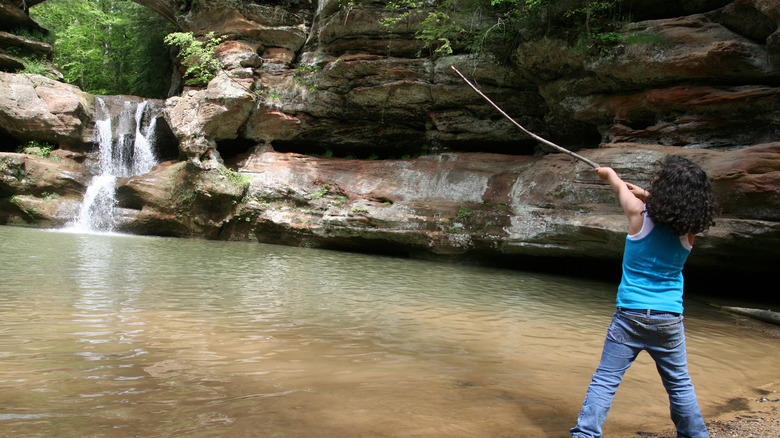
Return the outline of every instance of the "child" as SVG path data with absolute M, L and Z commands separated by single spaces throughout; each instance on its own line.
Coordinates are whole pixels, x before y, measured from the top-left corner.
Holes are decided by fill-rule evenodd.
M 577 425 L 570 431 L 573 437 L 601 437 L 603 425 L 615 394 L 625 372 L 643 349 L 654 359 L 669 397 L 671 414 L 679 437 L 709 437 L 688 373 L 682 312 L 683 281 L 682 268 L 691 250 L 695 234 L 706 230 L 714 224 L 715 204 L 709 180 L 701 168 L 680 156 L 668 156 L 652 183 L 650 192 L 621 180 L 612 168 L 602 167 L 594 169 L 600 178 L 609 183 L 628 219 L 628 231 L 623 258 L 623 273 L 617 296 L 617 309 L 607 333 L 600 364 L 588 388 Z

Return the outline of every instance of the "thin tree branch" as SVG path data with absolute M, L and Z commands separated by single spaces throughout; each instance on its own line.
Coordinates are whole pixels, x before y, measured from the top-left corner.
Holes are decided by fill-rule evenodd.
M 451 68 L 473 89 L 509 120 L 527 134 L 533 138 L 559 151 L 567 154 L 586 163 L 594 168 L 602 167 L 600 165 L 580 155 L 568 150 L 533 133 L 525 128 L 513 119 L 484 94 L 475 86 L 452 64 Z

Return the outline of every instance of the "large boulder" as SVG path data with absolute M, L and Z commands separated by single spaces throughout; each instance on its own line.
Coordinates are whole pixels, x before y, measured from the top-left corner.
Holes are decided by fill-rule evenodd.
M 78 210 L 82 195 L 90 179 L 89 173 L 74 159 L 76 154 L 61 150 L 54 152 L 47 158 L 18 153 L 0 153 L 0 224 L 29 224 L 52 227 L 62 226 L 74 217 Z
M 189 162 L 166 162 L 157 166 L 148 174 L 122 179 L 118 182 L 117 203 L 122 216 L 119 220 L 118 229 L 143 234 L 169 235 L 184 237 L 201 237 L 216 238 L 223 224 L 234 215 L 244 197 L 248 182 L 243 176 L 229 170 L 223 166 L 210 169 L 204 169 Z
M 182 96 L 172 97 L 167 100 L 164 116 L 174 135 L 179 140 L 181 156 L 196 163 L 207 157 L 219 158 L 216 151 L 216 141 L 226 139 L 234 139 L 239 136 L 239 131 L 245 123 L 255 104 L 255 96 L 251 88 L 253 82 L 237 78 L 223 72 L 213 79 L 205 90 L 187 90 Z
M 12 137 L 18 144 L 33 140 L 50 143 L 67 148 L 81 149 L 83 145 L 90 142 L 93 138 L 92 116 L 94 112 L 94 97 L 73 86 L 39 75 L 13 74 L 0 72 L 0 87 L 3 91 L 0 95 L 0 132 Z

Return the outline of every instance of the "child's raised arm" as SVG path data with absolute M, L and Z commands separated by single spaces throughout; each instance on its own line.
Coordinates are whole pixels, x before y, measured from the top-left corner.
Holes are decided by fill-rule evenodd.
M 643 221 L 642 214 L 645 208 L 643 199 L 647 197 L 647 192 L 637 186 L 624 182 L 611 167 L 599 167 L 594 170 L 601 180 L 608 182 L 614 194 L 617 196 L 621 206 L 629 222 L 629 234 L 635 234 L 641 229 Z

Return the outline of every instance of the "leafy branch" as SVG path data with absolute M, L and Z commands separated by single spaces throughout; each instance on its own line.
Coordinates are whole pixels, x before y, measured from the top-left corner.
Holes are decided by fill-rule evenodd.
M 220 62 L 215 55 L 215 50 L 226 37 L 217 37 L 213 31 L 207 34 L 203 41 L 196 39 L 192 32 L 178 32 L 167 35 L 164 39 L 165 44 L 178 46 L 180 49 L 180 55 L 182 59 L 182 64 L 186 67 L 185 76 L 189 78 L 186 82 L 187 85 L 200 86 L 205 86 L 221 70 L 222 66 Z

